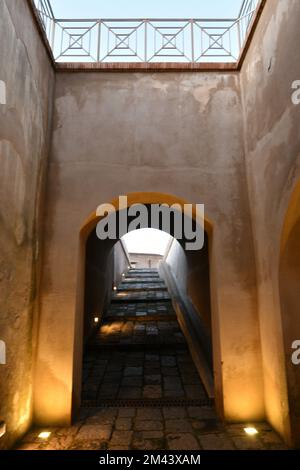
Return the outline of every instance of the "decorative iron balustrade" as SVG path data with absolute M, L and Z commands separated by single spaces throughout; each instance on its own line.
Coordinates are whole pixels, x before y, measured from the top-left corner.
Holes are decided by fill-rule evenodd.
M 234 19 L 59 19 L 55 18 L 49 0 L 34 0 L 37 11 L 51 47 L 56 61 L 63 62 L 129 62 L 184 62 L 189 63 L 212 62 L 237 62 L 246 40 L 252 20 L 261 0 L 244 0 L 239 17 Z

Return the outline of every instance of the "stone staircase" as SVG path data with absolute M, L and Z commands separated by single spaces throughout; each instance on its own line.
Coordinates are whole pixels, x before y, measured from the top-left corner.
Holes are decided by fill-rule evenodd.
M 90 341 L 85 352 L 83 370 L 83 406 L 136 406 L 150 406 L 154 407 L 169 406 L 202 406 L 211 404 L 191 358 L 185 338 L 178 323 L 166 285 L 156 269 L 130 269 L 113 295 L 110 306 L 103 319 L 98 331 Z

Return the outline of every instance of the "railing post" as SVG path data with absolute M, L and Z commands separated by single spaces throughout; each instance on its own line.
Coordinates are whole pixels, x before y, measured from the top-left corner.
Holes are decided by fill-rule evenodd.
M 192 18 L 191 23 L 191 49 L 192 55 L 191 53 L 192 59 L 191 58 L 193 64 L 195 61 L 195 52 L 194 35 L 194 21 Z
M 101 50 L 101 20 L 99 20 L 98 27 L 98 36 L 97 53 L 97 62 L 100 62 Z
M 51 43 L 51 47 L 54 55 L 55 45 L 55 41 L 56 25 L 56 21 L 54 20 L 52 20 L 52 26 Z
M 238 53 L 241 54 L 242 46 L 241 28 L 241 19 L 239 19 L 237 23 L 238 31 L 238 45 L 239 49 Z
M 147 62 L 148 58 L 148 20 L 145 20 L 144 37 L 144 52 L 145 62 Z

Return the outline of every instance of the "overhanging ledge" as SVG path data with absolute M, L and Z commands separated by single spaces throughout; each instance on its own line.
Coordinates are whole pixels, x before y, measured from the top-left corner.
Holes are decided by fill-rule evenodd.
M 236 72 L 238 69 L 238 65 L 234 63 L 154 63 L 133 63 L 129 62 L 117 63 L 72 63 L 56 63 L 56 70 L 59 72 L 67 72 L 71 73 L 88 72 L 137 72 L 194 72 L 221 71 Z

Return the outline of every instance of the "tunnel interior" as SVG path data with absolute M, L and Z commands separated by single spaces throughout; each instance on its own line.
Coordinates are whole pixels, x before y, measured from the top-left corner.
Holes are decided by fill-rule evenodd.
M 203 247 L 197 250 L 185 250 L 185 238 L 178 241 L 174 238 L 174 220 L 171 216 L 169 244 L 163 256 L 151 258 L 151 245 L 147 250 L 149 256 L 137 261 L 133 254 L 128 252 L 123 239 L 111 240 L 99 240 L 95 227 L 87 238 L 86 247 L 84 313 L 84 345 L 82 375 L 82 406 L 148 406 L 213 406 L 212 392 L 207 390 L 206 381 L 202 376 L 203 364 L 198 364 L 202 361 L 213 377 L 209 261 L 209 239 L 205 231 Z M 195 353 L 197 347 L 201 351 L 200 360 Z

